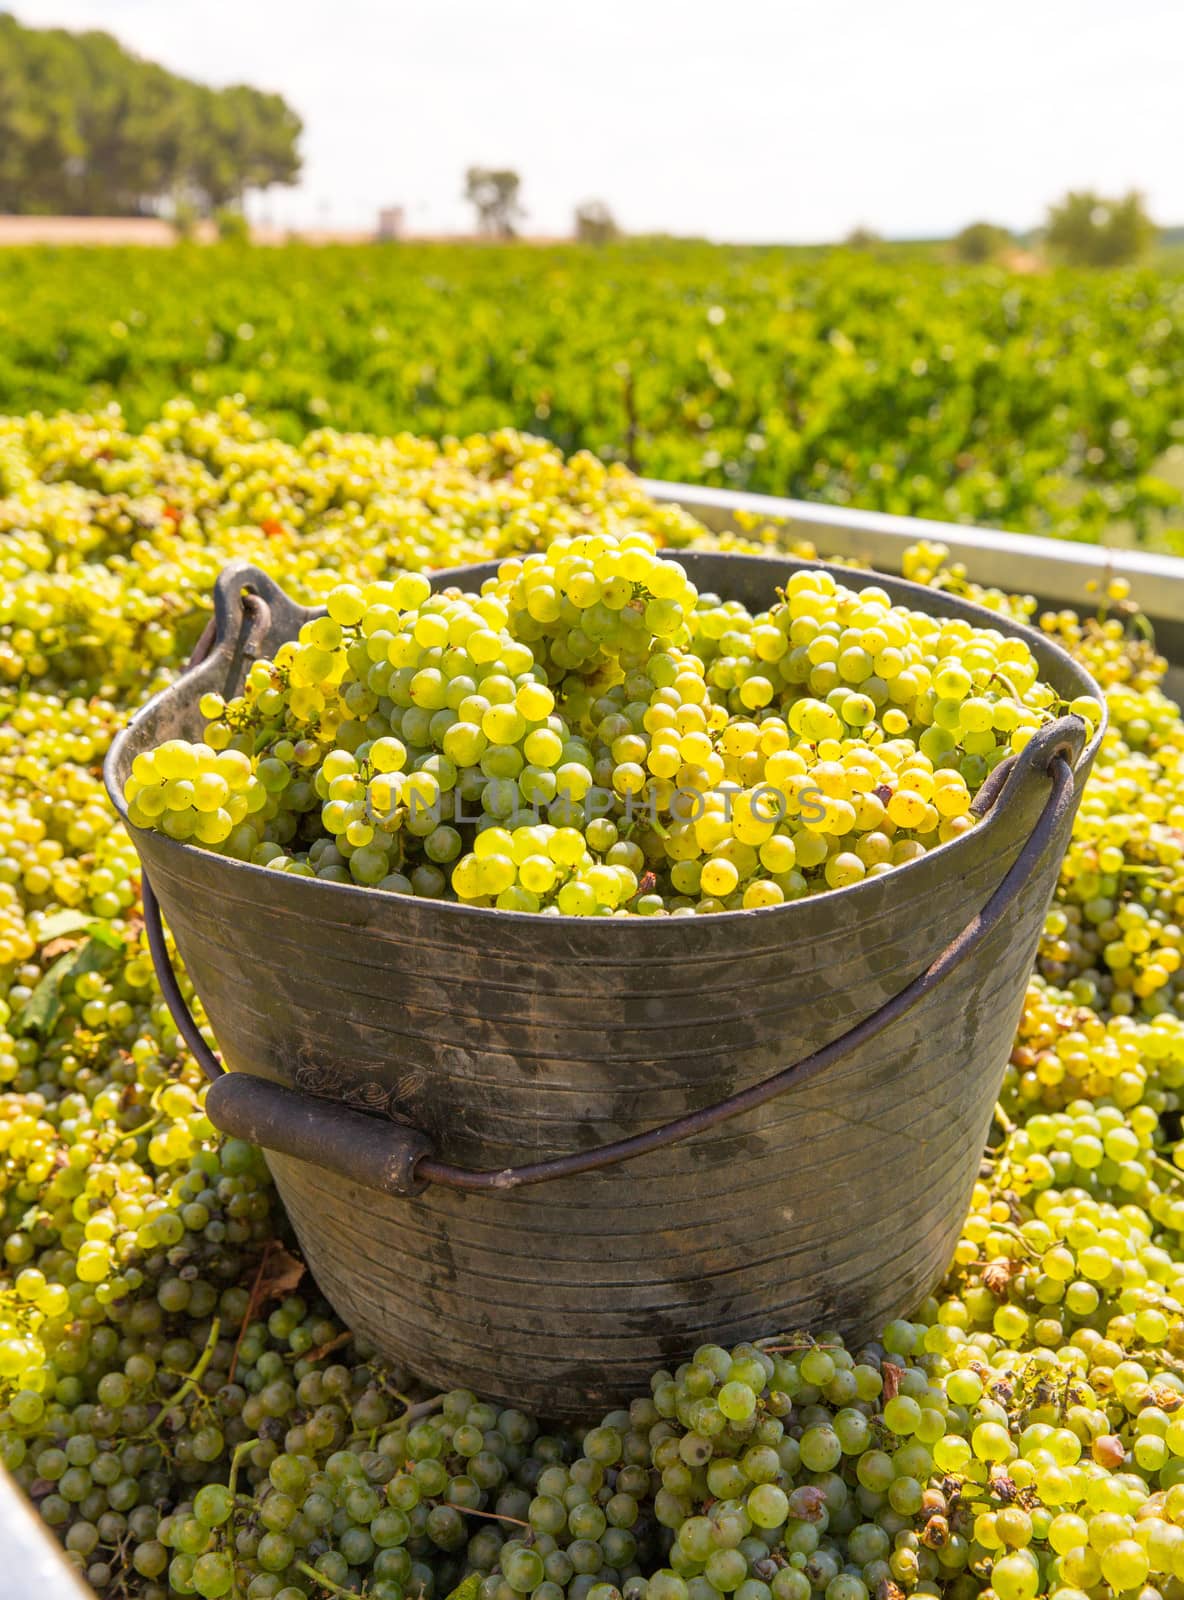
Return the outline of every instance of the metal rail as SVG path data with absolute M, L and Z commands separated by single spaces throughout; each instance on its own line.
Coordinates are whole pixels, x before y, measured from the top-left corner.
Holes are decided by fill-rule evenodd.
M 1167 686 L 1176 698 L 1184 699 L 1184 559 L 1153 552 L 1040 537 L 736 491 L 642 479 L 641 488 L 659 503 L 680 505 L 716 532 L 736 527 L 736 513 L 746 513 L 784 524 L 791 534 L 814 541 L 822 558 L 842 557 L 857 559 L 888 573 L 900 573 L 903 550 L 922 540 L 943 543 L 966 569 L 969 577 L 982 585 L 1035 596 L 1043 608 L 1085 608 L 1090 601 L 1087 585 L 1122 576 L 1130 585 L 1131 597 L 1153 626 L 1157 646 L 1171 662 Z
M 1088 601 L 1087 583 L 1121 575 L 1130 582 L 1132 597 L 1154 626 L 1158 645 L 1172 664 L 1168 685 L 1184 699 L 1184 560 L 1146 552 L 1074 543 L 774 497 L 642 479 L 641 488 L 658 502 L 679 504 L 717 532 L 733 526 L 738 511 L 785 523 L 794 533 L 817 543 L 820 555 L 860 559 L 889 572 L 899 572 L 904 548 L 924 539 L 944 543 L 972 579 L 987 586 L 1032 594 L 1045 605 L 1079 607 Z M 40 1596 L 42 1600 L 83 1600 L 89 1593 L 27 1501 L 0 1468 L 0 1536 L 5 1562 L 4 1594 Z

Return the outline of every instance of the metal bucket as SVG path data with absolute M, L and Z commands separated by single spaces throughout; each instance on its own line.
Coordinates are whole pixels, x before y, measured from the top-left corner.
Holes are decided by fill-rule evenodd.
M 696 918 L 576 919 L 533 916 L 403 897 L 275 873 L 129 826 L 121 790 L 135 755 L 170 737 L 201 737 L 200 694 L 237 689 L 253 657 L 271 655 L 309 617 L 260 572 L 238 563 L 220 576 L 208 656 L 143 708 L 112 744 L 107 785 L 141 856 L 149 934 L 172 1014 L 212 1077 L 222 1070 L 190 1018 L 167 961 L 157 895 L 230 1071 L 211 1084 L 207 1110 L 217 1125 L 261 1143 L 313 1273 L 346 1322 L 430 1383 L 465 1386 L 549 1414 L 592 1414 L 645 1388 L 650 1371 L 710 1338 L 726 1343 L 784 1327 L 836 1328 L 858 1340 L 914 1305 L 939 1281 L 960 1231 L 1072 819 L 1101 737 L 1074 716 L 1055 722 L 994 773 L 977 801 L 984 819 L 965 835 L 876 880 L 779 907 Z M 1062 698 L 1100 693 L 1084 670 L 1040 635 L 929 589 L 871 574 L 830 568 L 844 584 L 877 583 L 898 602 L 1026 638 Z M 763 609 L 802 561 L 682 552 L 678 557 L 697 586 Z M 435 574 L 435 587 L 477 587 L 490 565 Z

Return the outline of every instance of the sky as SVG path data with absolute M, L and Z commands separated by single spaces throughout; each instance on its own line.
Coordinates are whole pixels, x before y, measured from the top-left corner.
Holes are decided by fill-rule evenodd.
M 731 240 L 803 242 L 840 238 L 859 224 L 891 237 L 943 236 L 980 217 L 1022 229 L 1039 223 L 1049 202 L 1073 186 L 1111 193 L 1140 188 L 1159 222 L 1184 223 L 1184 141 L 1180 105 L 1184 36 L 1183 0 L 680 0 L 214 0 L 11 0 L 9 7 L 25 24 L 107 29 L 135 51 L 212 85 L 243 81 L 283 93 L 305 120 L 303 182 L 255 199 L 252 215 L 284 226 L 370 227 L 382 206 L 403 205 L 412 232 L 443 233 L 471 228 L 462 177 L 469 165 L 511 166 L 520 172 L 529 234 L 566 234 L 577 202 L 600 197 L 628 231 L 665 231 Z

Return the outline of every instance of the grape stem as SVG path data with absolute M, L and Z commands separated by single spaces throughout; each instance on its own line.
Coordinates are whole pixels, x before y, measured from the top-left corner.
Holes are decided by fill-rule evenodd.
M 232 1534 L 235 1527 L 234 1516 L 237 1476 L 240 1463 L 243 1458 L 259 1442 L 256 1436 L 238 1442 L 233 1451 L 228 1474 L 227 1488 L 231 1498 L 231 1517 L 229 1526 Z M 240 1600 L 237 1563 L 232 1563 L 233 1576 L 232 1600 Z
M 1017 1126 L 1008 1116 L 1004 1110 L 1001 1103 L 997 1102 L 994 1109 L 993 1117 L 1002 1129 L 1005 1135 L 1009 1136 L 1017 1133 Z
M 236 1489 L 236 1483 L 239 1466 L 242 1458 L 259 1443 L 258 1437 L 253 1436 L 240 1442 L 235 1448 L 233 1452 L 229 1470 L 227 1487 L 230 1494 L 234 1496 Z
M 307 1563 L 298 1561 L 295 1565 L 297 1571 L 315 1582 L 333 1595 L 346 1597 L 346 1600 L 364 1600 L 357 1590 L 347 1589 L 336 1583 Z
M 1002 1221 L 990 1223 L 990 1231 L 1001 1233 L 1015 1240 L 1031 1259 L 1038 1256 L 1042 1253 L 1034 1248 L 1025 1237 L 1020 1228 L 1014 1224 Z
M 992 672 L 992 678 L 1002 682 L 1014 701 L 1022 705 L 1024 700 L 1009 677 L 998 665 Z
M 385 1433 L 396 1427 L 419 1420 L 442 1407 L 446 1396 L 442 1393 L 425 1400 L 414 1402 L 407 1395 L 388 1385 L 382 1384 L 384 1391 L 393 1398 L 401 1402 L 405 1408 L 403 1413 L 389 1422 L 381 1431 Z
M 187 1374 L 181 1386 L 175 1394 L 168 1398 L 161 1411 L 147 1431 L 153 1435 L 157 1432 L 165 1415 L 197 1389 L 211 1360 L 219 1338 L 221 1325 L 220 1318 L 216 1317 L 212 1320 L 210 1332 L 202 1352 L 191 1371 Z
M 239 1355 L 246 1332 L 257 1310 L 262 1280 L 272 1252 L 273 1241 L 268 1241 L 262 1252 L 249 1295 L 248 1301 L 238 1333 L 232 1355 L 227 1378 L 228 1383 L 234 1382 Z
M 308 1361 L 317 1361 L 322 1359 L 330 1353 L 350 1342 L 354 1336 L 352 1330 L 347 1329 L 308 1352 L 304 1359 Z
M 1132 1347 L 1131 1354 L 1133 1359 L 1140 1360 L 1153 1359 L 1178 1376 L 1184 1376 L 1184 1359 L 1172 1355 L 1161 1347 Z
M 816 1349 L 821 1350 L 833 1350 L 843 1348 L 839 1343 L 821 1343 L 814 1341 L 799 1343 L 771 1343 L 758 1340 L 755 1347 L 765 1353 L 793 1353 Z
M 1148 1152 L 1149 1158 L 1152 1164 L 1161 1169 L 1173 1179 L 1176 1184 L 1184 1183 L 1184 1172 L 1166 1159 L 1153 1152 Z
M 421 1401 L 409 1406 L 403 1417 L 397 1420 L 401 1422 L 414 1422 L 443 1407 L 444 1395 L 439 1395 L 430 1399 Z
M 504 1514 L 471 1508 L 453 1504 L 452 1508 L 464 1515 L 468 1515 L 506 1522 L 527 1529 L 533 1536 L 534 1530 L 530 1523 Z
M 112 1149 L 116 1149 L 124 1143 L 130 1143 L 134 1146 L 135 1139 L 150 1131 L 165 1119 L 164 1113 L 157 1108 L 155 1114 L 151 1116 L 144 1122 L 125 1131 L 115 1143 Z

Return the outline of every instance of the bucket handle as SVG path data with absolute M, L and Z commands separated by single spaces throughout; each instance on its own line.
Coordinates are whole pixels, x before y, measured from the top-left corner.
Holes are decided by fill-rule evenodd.
M 807 1057 L 717 1103 L 641 1133 L 587 1150 L 501 1170 L 474 1170 L 439 1160 L 429 1137 L 414 1126 L 378 1118 L 334 1100 L 318 1097 L 248 1073 L 227 1071 L 202 1034 L 181 991 L 165 939 L 159 905 L 146 873 L 142 873 L 143 913 L 148 944 L 161 991 L 177 1029 L 210 1082 L 205 1107 L 207 1116 L 221 1131 L 314 1165 L 367 1187 L 400 1197 L 418 1194 L 430 1184 L 465 1191 L 503 1191 L 598 1170 L 680 1142 L 760 1106 L 819 1074 L 898 1020 L 968 959 L 1003 919 L 1072 808 L 1075 788 L 1074 767 L 1088 736 L 1083 718 L 1068 714 L 1038 729 L 1020 754 L 1003 759 L 982 785 L 971 808 L 979 819 L 1043 777 L 1050 788 L 1037 821 L 1013 863 L 982 909 L 917 977 L 860 1022 Z M 189 666 L 197 666 L 224 640 L 227 618 L 220 612 L 200 641 Z M 238 585 L 254 588 L 261 574 L 246 566 L 233 573 Z M 257 586 L 278 593 L 268 579 Z

